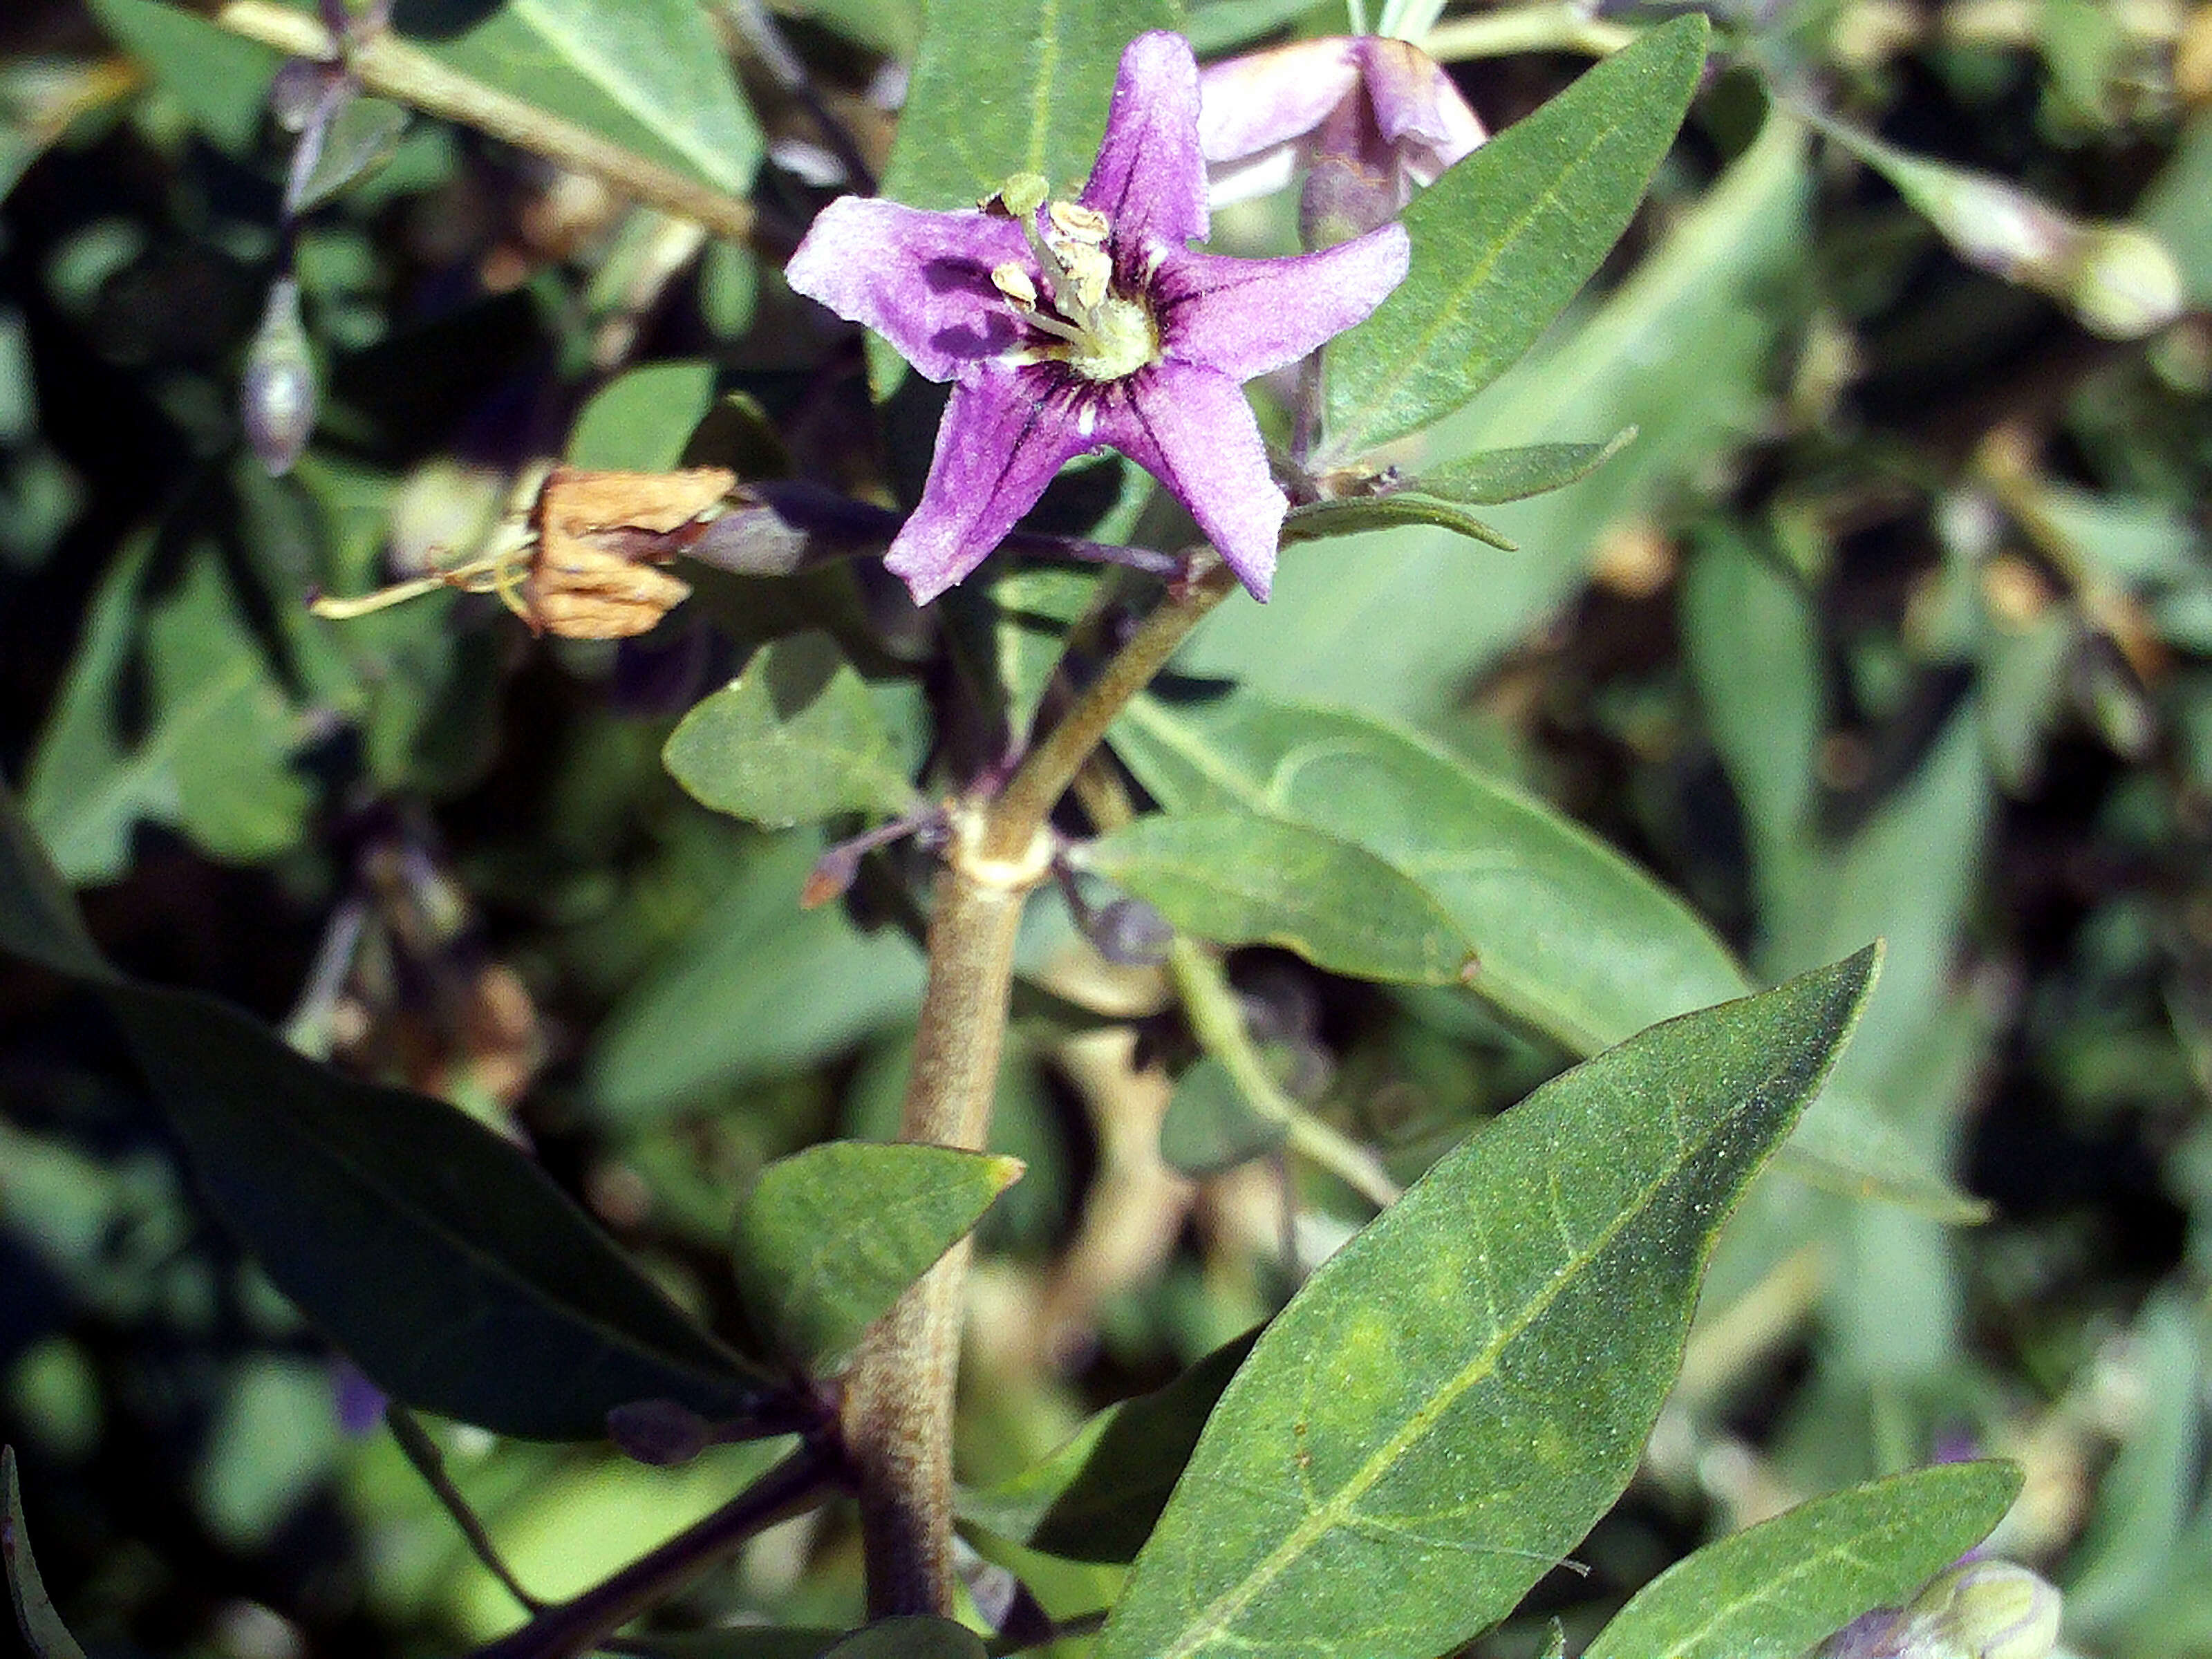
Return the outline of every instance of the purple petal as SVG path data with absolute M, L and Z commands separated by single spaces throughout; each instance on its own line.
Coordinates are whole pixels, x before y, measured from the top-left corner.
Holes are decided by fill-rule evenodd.
M 1100 413 L 1099 435 L 1155 475 L 1188 509 L 1200 527 L 1253 595 L 1262 601 L 1268 596 L 1287 499 L 1272 479 L 1256 421 L 1237 382 L 1213 368 L 1170 360 L 1120 383 L 1123 394 Z
M 1200 76 L 1200 143 L 1205 161 L 1215 164 L 1240 161 L 1312 132 L 1330 111 L 1357 88 L 1361 72 L 1352 38 L 1339 36 L 1298 42 L 1236 58 L 1205 69 Z
M 908 583 L 916 604 L 926 604 L 975 569 L 1039 498 L 1064 461 L 1107 441 L 1078 431 L 1073 409 L 1064 396 L 1053 399 L 1054 370 L 1048 368 L 1012 368 L 992 363 L 956 386 L 941 425 L 921 501 L 892 543 L 884 566 Z
M 1034 270 L 1020 228 L 1012 221 L 974 212 L 928 212 L 880 199 L 845 197 L 824 208 L 785 269 L 791 289 L 881 334 L 926 378 L 945 382 L 1016 346 L 1024 333 L 1007 302 L 989 279 L 993 267 L 1012 259 Z
M 1197 67 L 1188 41 L 1179 34 L 1154 30 L 1133 40 L 1122 56 L 1099 154 L 1079 199 L 1083 204 L 1103 211 L 1113 222 L 1115 243 L 1126 247 L 1150 240 L 1179 250 L 1187 240 L 1206 236 L 1208 226 L 1205 171 L 1198 141 L 1200 100 Z
M 1213 369 L 1239 382 L 1291 362 L 1368 316 L 1406 276 L 1410 247 L 1404 228 L 1394 222 L 1318 253 L 1265 260 L 1246 260 L 1184 250 L 1164 261 L 1152 285 L 1167 356 Z
M 1383 140 L 1399 149 L 1410 177 L 1425 185 L 1480 144 L 1486 135 L 1482 125 L 1442 66 L 1408 42 L 1380 37 L 1360 37 L 1355 43 L 1376 128 Z

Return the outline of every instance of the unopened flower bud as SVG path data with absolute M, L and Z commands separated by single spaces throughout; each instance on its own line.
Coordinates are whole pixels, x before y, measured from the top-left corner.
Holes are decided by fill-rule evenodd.
M 1959 1564 L 1931 1581 L 1905 1609 L 1908 1645 L 1901 1652 L 1911 1659 L 2047 1659 L 2057 1643 L 2063 1605 L 2058 1590 L 2029 1570 L 2002 1560 L 1983 1559 Z
M 287 473 L 301 455 L 315 423 L 318 392 L 314 367 L 301 316 L 298 283 L 288 275 L 271 283 L 264 318 L 249 350 L 240 386 L 240 411 L 247 439 L 258 459 L 273 477 Z
M 2083 239 L 2069 298 L 2077 316 L 2089 331 L 2108 338 L 2132 340 L 2157 331 L 2177 319 L 2187 305 L 2183 276 L 2175 258 L 2160 240 L 2146 230 L 2125 223 L 2088 228 Z
M 1097 909 L 1088 919 L 1084 930 L 1094 947 L 1107 962 L 1123 966 L 1152 966 L 1164 960 L 1174 939 L 1174 928 L 1153 906 L 1141 900 L 1126 896 L 1112 900 Z

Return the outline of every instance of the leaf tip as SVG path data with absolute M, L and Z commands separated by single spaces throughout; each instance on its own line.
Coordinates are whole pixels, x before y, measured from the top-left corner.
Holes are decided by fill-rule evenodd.
M 988 1156 L 987 1164 L 991 1176 L 994 1192 L 1003 1192 L 1026 1173 L 1026 1164 L 1023 1159 L 1010 1155 L 994 1154 Z

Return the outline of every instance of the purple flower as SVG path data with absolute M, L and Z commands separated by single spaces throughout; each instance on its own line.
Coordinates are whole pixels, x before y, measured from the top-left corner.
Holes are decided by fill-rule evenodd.
M 1018 177 L 978 210 L 929 213 L 880 199 L 841 198 L 824 210 L 787 267 L 791 287 L 882 334 L 925 377 L 955 383 L 921 503 L 894 540 L 885 562 L 924 603 L 968 575 L 1002 539 L 1069 459 L 1111 446 L 1146 467 L 1171 489 L 1255 597 L 1267 598 L 1287 500 L 1271 478 L 1263 442 L 1240 383 L 1296 360 L 1367 316 L 1406 274 L 1409 246 L 1395 222 L 1316 255 L 1249 261 L 1191 251 L 1208 228 L 1196 63 L 1182 37 L 1157 31 L 1133 40 L 1122 57 L 1098 159 L 1076 200 L 1048 200 L 1042 179 Z

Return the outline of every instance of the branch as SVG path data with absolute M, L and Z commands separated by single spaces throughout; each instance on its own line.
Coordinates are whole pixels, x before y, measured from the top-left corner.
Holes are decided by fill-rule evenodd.
M 574 171 L 595 175 L 629 198 L 702 224 L 718 235 L 740 242 L 752 238 L 757 218 L 750 204 L 602 137 L 590 130 L 464 75 L 386 32 L 368 32 L 343 48 L 312 13 L 295 10 L 273 0 L 186 0 L 187 6 L 225 30 L 298 58 L 328 63 L 342 57 L 367 89 L 427 112 L 470 126 Z

